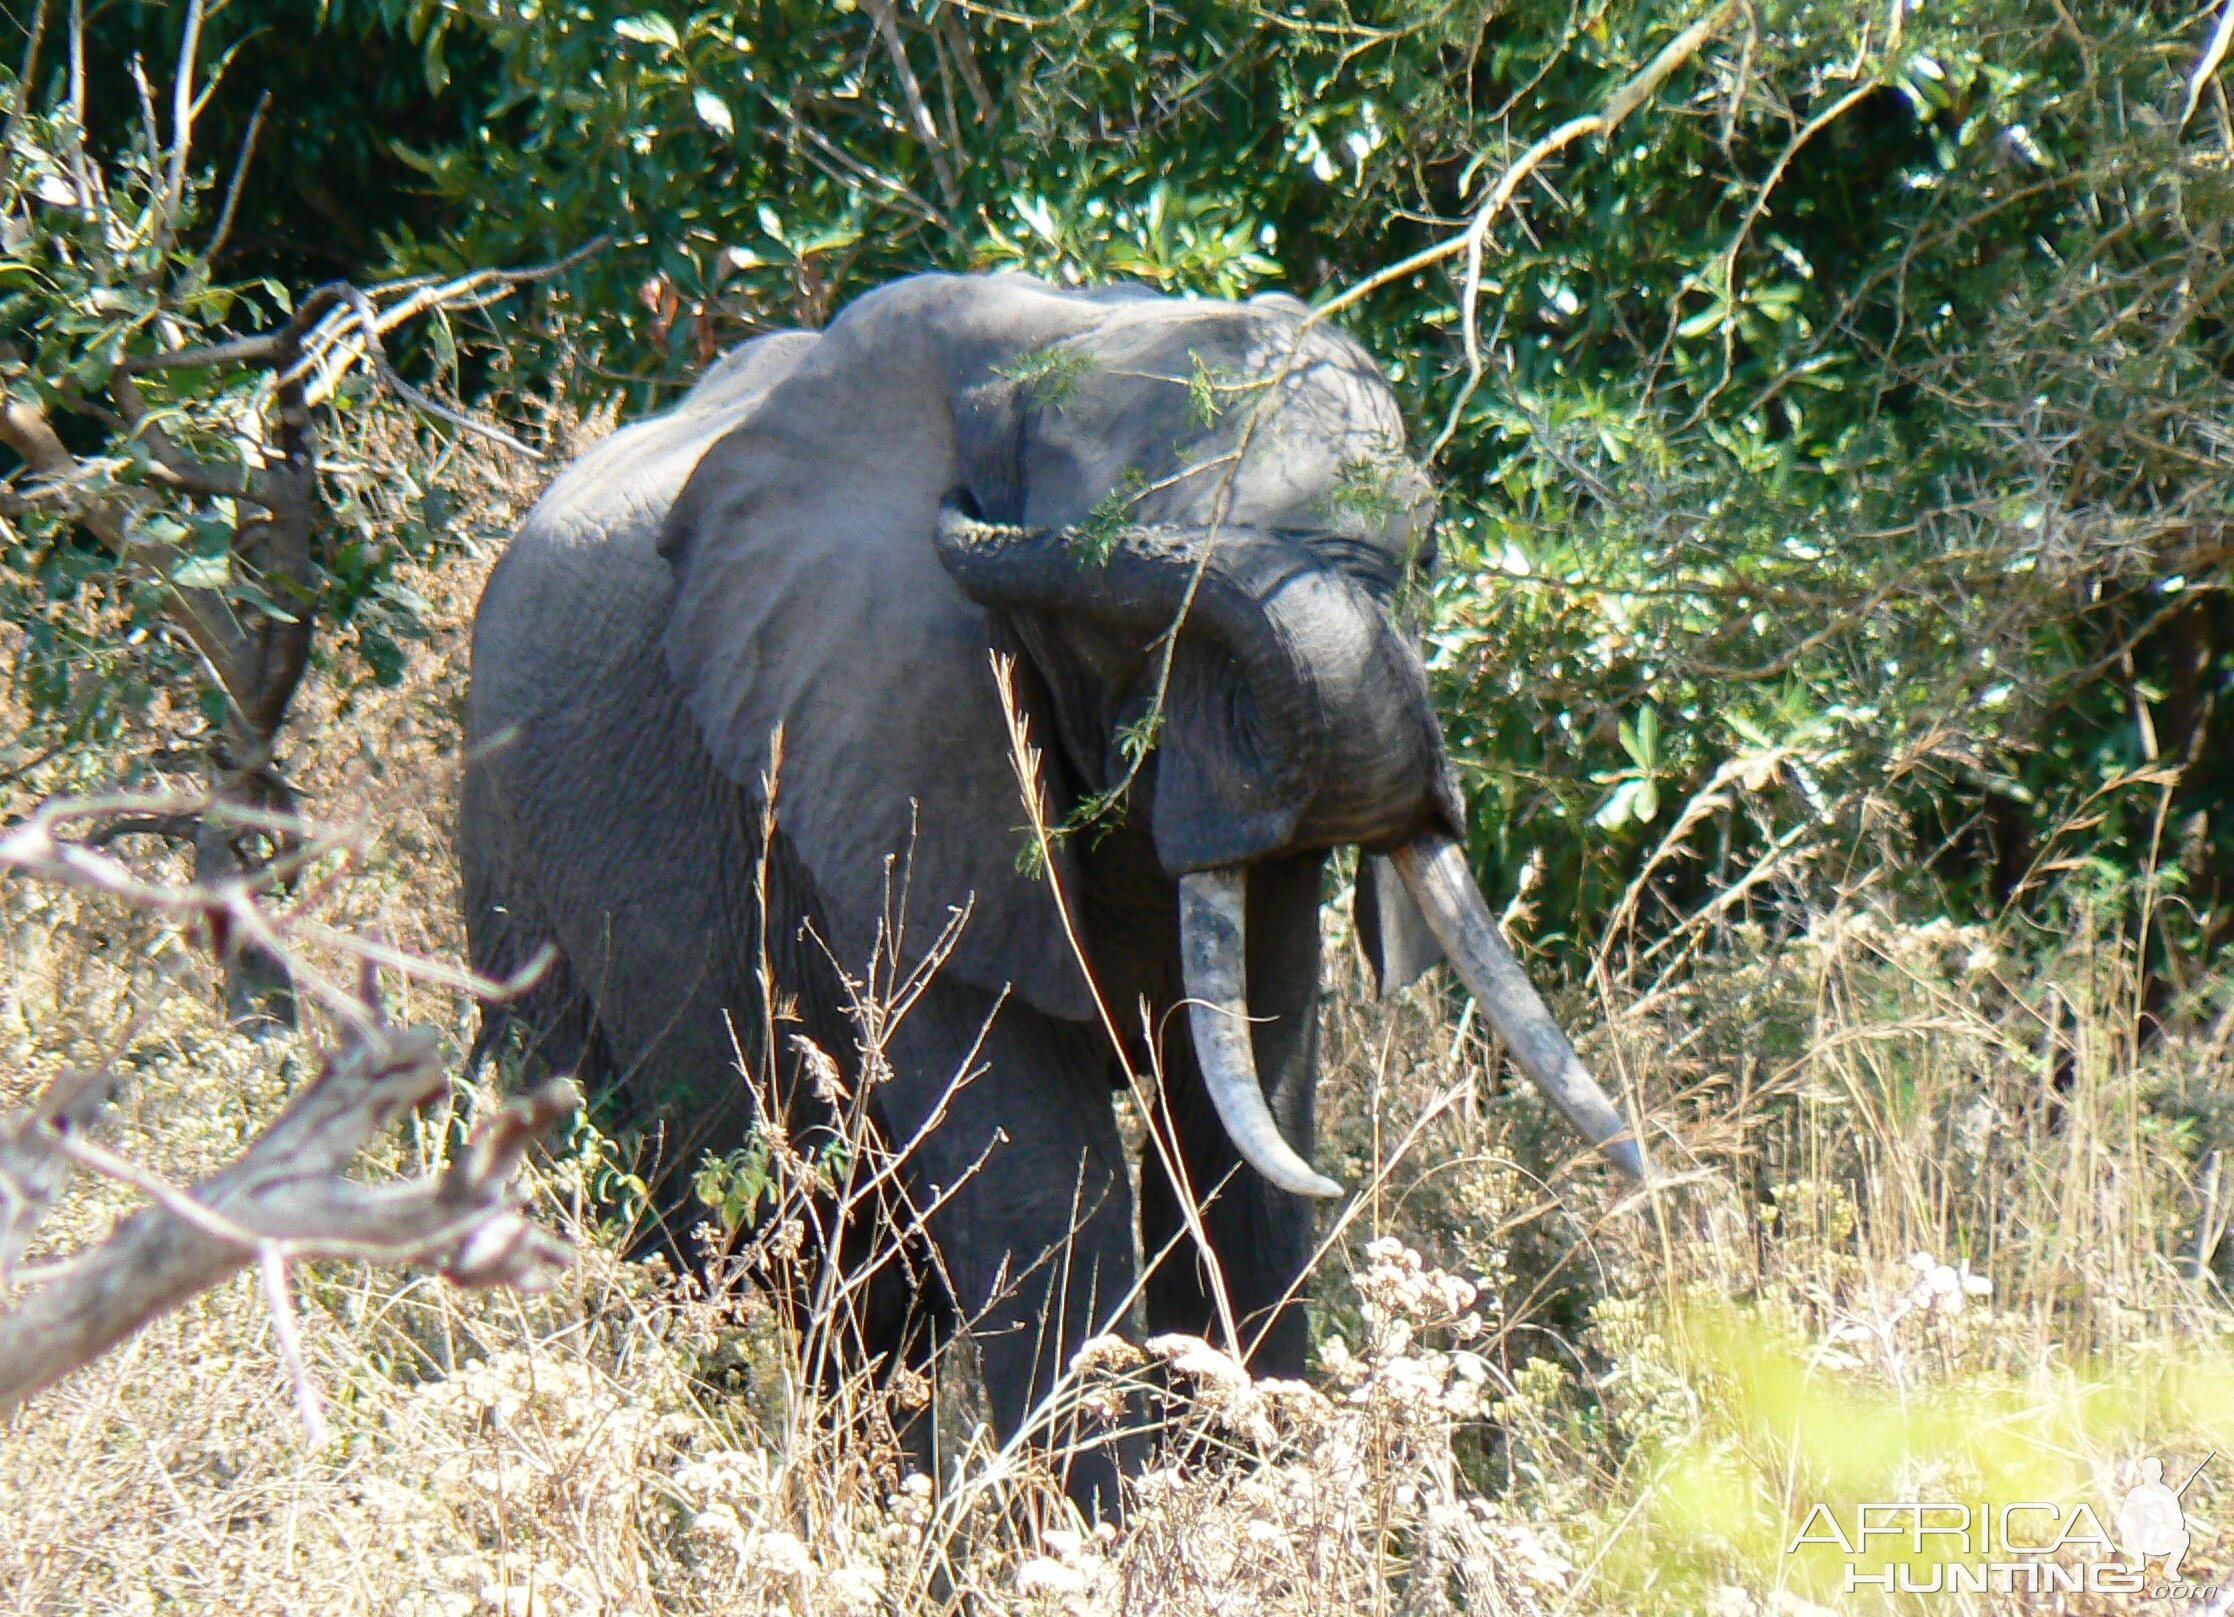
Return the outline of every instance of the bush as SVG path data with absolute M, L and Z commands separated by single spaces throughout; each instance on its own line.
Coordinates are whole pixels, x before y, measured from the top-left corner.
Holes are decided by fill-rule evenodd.
M 2229 605 L 2234 333 L 2225 316 L 2234 182 L 2221 86 L 2192 78 L 2205 19 L 2186 7 L 2015 1 L 1878 11 L 1798 0 L 1740 7 L 1510 5 L 1499 10 L 1211 5 L 1178 17 L 1105 1 L 1030 12 L 873 4 L 492 6 L 383 0 L 327 11 L 311 51 L 272 55 L 276 16 L 244 3 L 222 25 L 297 75 L 323 51 L 415 51 L 424 94 L 405 95 L 395 71 L 328 104 L 373 150 L 417 168 L 418 192 L 381 187 L 383 271 L 446 273 L 610 243 L 534 295 L 532 321 L 435 334 L 421 361 L 514 391 L 547 374 L 585 398 L 620 387 L 638 407 L 749 332 L 824 319 L 844 299 L 908 269 L 996 265 L 1228 295 L 1273 285 L 1332 302 L 1396 375 L 1445 486 L 1437 669 L 1487 858 L 1530 889 L 1542 941 L 1575 960 L 1614 933 L 1650 946 L 1737 872 L 1771 862 L 1739 910 L 1778 928 L 1782 888 L 1872 871 L 1927 912 L 2059 920 L 2070 873 L 2163 874 L 2169 901 L 2147 913 L 2154 1014 L 2195 994 L 2234 921 L 2234 606 Z M 1619 127 L 1562 144 L 1522 176 L 1522 155 L 1579 117 L 1620 105 Z M 1639 68 L 1671 45 L 1680 59 L 1645 83 Z

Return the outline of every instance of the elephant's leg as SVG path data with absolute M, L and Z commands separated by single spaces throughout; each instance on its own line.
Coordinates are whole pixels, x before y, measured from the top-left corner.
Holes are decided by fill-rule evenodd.
M 1042 1410 L 1082 1342 L 1125 1322 L 1134 1276 L 1132 1203 L 1123 1147 L 1110 1105 L 1106 1055 L 1097 1029 L 1053 1020 L 1012 1002 L 993 1015 L 994 997 L 960 985 L 942 983 L 923 995 L 897 1032 L 889 1052 L 895 1074 L 880 1096 L 896 1146 L 920 1134 L 905 1177 L 916 1211 L 926 1217 L 956 1316 L 978 1343 L 989 1403 L 1004 1441 L 1029 1424 L 1034 1445 L 1067 1456 L 1067 1488 L 1088 1510 L 1113 1511 L 1119 1458 L 1108 1434 L 1083 1425 L 1075 1412 Z
M 1263 1375 L 1300 1376 L 1309 1344 L 1300 1281 L 1313 1249 L 1313 1204 L 1273 1187 L 1240 1161 L 1203 1088 L 1193 1053 L 1183 1033 L 1165 1046 L 1165 1102 L 1189 1188 L 1198 1202 L 1240 1337 L 1252 1369 Z M 1257 1071 L 1283 1136 L 1306 1158 L 1313 1148 L 1319 966 L 1318 903 L 1322 858 L 1310 855 L 1251 868 L 1248 882 L 1247 969 Z M 1166 1252 L 1145 1286 L 1149 1329 L 1219 1338 L 1222 1328 L 1209 1273 L 1188 1232 L 1179 1193 L 1151 1148 L 1142 1166 L 1142 1243 L 1148 1262 Z
M 841 1230 L 835 1197 L 816 1208 L 816 1226 L 835 1233 L 838 1251 L 835 1266 L 803 1261 L 768 1287 L 801 1352 L 801 1371 L 815 1392 L 823 1420 L 862 1439 L 892 1442 L 907 1469 L 936 1477 L 935 1429 L 930 1394 L 938 1345 L 951 1334 L 952 1312 L 921 1233 L 908 1231 L 896 1197 L 865 1196 Z

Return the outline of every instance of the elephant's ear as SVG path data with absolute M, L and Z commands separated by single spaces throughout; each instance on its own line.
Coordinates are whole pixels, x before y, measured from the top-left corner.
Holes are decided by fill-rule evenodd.
M 1088 1016 L 1092 1000 L 1067 941 L 1048 875 L 1025 870 L 1028 829 L 988 655 L 997 643 L 992 620 L 950 580 L 933 547 L 940 500 L 971 482 L 960 436 L 992 425 L 969 417 L 963 399 L 1001 386 L 1001 368 L 1016 355 L 1082 330 L 1106 310 L 1022 277 L 922 277 L 889 286 L 852 304 L 787 378 L 703 458 L 674 506 L 661 544 L 677 575 L 663 649 L 711 756 L 727 775 L 757 795 L 772 764 L 771 735 L 783 728 L 777 822 L 815 884 L 827 943 L 843 968 L 858 973 L 897 924 L 903 961 L 920 959 L 955 909 L 970 915 L 945 969 L 986 988 L 1007 986 L 1053 1015 Z M 1054 877 L 1075 892 L 1068 855 L 1058 853 Z
M 1353 900 L 1354 931 L 1374 977 L 1378 997 L 1388 998 L 1414 982 L 1445 958 L 1416 903 L 1385 855 L 1360 854 Z

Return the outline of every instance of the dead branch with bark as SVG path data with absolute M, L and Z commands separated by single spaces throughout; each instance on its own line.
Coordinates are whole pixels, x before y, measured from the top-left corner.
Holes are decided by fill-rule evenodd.
M 527 1217 L 518 1173 L 529 1148 L 579 1105 L 574 1084 L 557 1078 L 509 1101 L 482 1121 L 463 1150 L 435 1174 L 377 1185 L 348 1177 L 358 1153 L 381 1132 L 449 1091 L 438 1040 L 430 1030 L 391 1023 L 379 1003 L 377 973 L 382 965 L 457 982 L 496 998 L 524 985 L 485 982 L 274 907 L 265 879 L 167 884 L 141 876 L 93 840 L 64 832 L 129 814 L 208 812 L 205 806 L 113 799 L 49 805 L 0 835 L 0 872 L 89 891 L 181 923 L 229 921 L 277 956 L 324 1002 L 336 1034 L 315 1075 L 229 1165 L 195 1186 L 176 1185 L 100 1142 L 101 1125 L 116 1083 L 113 1067 L 61 1074 L 29 1108 L 0 1122 L 0 1295 L 18 1293 L 0 1312 L 0 1416 L 121 1343 L 157 1317 L 254 1264 L 312 1441 L 323 1432 L 319 1400 L 300 1353 L 286 1271 L 298 1259 L 429 1265 L 460 1285 L 541 1289 L 570 1262 L 568 1246 Z M 96 1245 L 28 1268 L 20 1261 L 73 1172 L 97 1173 L 134 1187 L 147 1201 Z M 358 981 L 345 990 L 299 957 L 309 938 L 354 957 Z M 328 852 L 336 843 L 297 827 L 296 846 Z

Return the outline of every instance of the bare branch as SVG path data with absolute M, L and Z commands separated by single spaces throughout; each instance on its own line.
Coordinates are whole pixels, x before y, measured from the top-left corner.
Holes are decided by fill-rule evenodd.
M 272 365 L 279 363 L 287 349 L 285 332 L 269 332 L 212 344 L 202 345 L 155 354 L 127 357 L 118 368 L 120 373 L 136 376 L 181 369 L 237 364 Z
M 29 1111 L 10 1124 L 0 1125 L 0 1285 L 10 1284 L 14 1266 L 68 1176 L 69 1162 L 52 1151 L 40 1136 L 73 1136 L 92 1126 L 108 1099 L 107 1071 L 89 1073 L 69 1071 L 56 1077 Z
M 359 350 L 382 383 L 414 408 L 539 461 L 538 452 L 499 428 L 441 403 L 403 379 L 389 362 L 382 336 L 416 316 L 438 307 L 481 306 L 493 289 L 507 290 L 558 274 L 610 243 L 603 235 L 550 263 L 517 270 L 481 270 L 443 282 L 420 276 L 367 291 L 345 282 L 326 283 L 301 299 L 287 325 L 276 330 L 222 342 L 127 358 L 118 369 L 126 379 L 180 369 L 233 365 L 261 366 L 279 372 L 284 415 L 288 383 L 296 384 L 298 401 L 305 409 L 313 401 L 302 387 L 303 373 L 354 332 Z M 191 492 L 202 492 L 203 476 L 165 457 L 150 439 L 151 453 Z M 406 295 L 384 312 L 374 300 L 397 291 Z
M 196 105 L 193 84 L 204 14 L 204 0 L 188 0 L 173 84 L 171 139 L 165 157 L 165 176 L 152 236 L 157 275 L 161 274 L 160 260 L 172 241 L 184 196 Z
M 868 6 L 881 41 L 892 61 L 910 113 L 949 211 L 959 206 L 960 194 L 955 174 L 943 141 L 906 52 L 892 0 L 869 0 Z
M 295 912 L 276 918 L 263 912 L 259 899 L 323 857 L 356 847 L 346 836 L 314 827 L 292 813 L 263 810 L 225 794 L 229 787 L 221 783 L 219 795 L 196 799 L 127 794 L 52 802 L 0 833 L 0 871 L 14 870 L 65 886 L 94 891 L 183 924 L 221 922 L 279 953 L 297 937 L 358 960 L 364 969 L 384 967 L 496 1002 L 518 997 L 547 971 L 554 952 L 542 949 L 510 978 L 499 980 L 406 953 L 380 940 L 337 930 Z M 290 845 L 287 854 L 251 872 L 177 887 L 144 880 L 102 848 L 117 837 L 141 833 L 191 839 L 195 828 L 213 824 L 221 828 L 262 830 Z M 314 986 L 344 1023 L 362 1021 L 369 993 L 328 983 L 297 958 L 289 967 Z M 81 840 L 64 839 L 56 828 L 84 820 L 94 826 Z
M 270 103 L 269 90 L 259 96 L 243 139 L 211 239 L 197 260 L 198 267 L 206 269 L 222 250 L 230 235 L 248 170 L 252 162 L 263 120 Z
M 2212 35 L 2190 75 L 2179 126 L 2183 131 L 2194 115 L 2204 90 L 2227 58 L 2230 46 L 2234 46 L 2234 0 L 2225 0 Z
M 575 1087 L 562 1079 L 507 1104 L 477 1130 L 465 1153 L 436 1176 L 381 1187 L 352 1183 L 344 1172 L 370 1138 L 447 1088 L 436 1041 L 430 1031 L 383 1027 L 353 1038 L 234 1163 L 190 1193 L 196 1216 L 186 1217 L 173 1196 L 134 1215 L 0 1320 L 0 1412 L 6 1411 L 121 1342 L 155 1318 L 269 1252 L 279 1259 L 326 1256 L 389 1262 L 434 1262 L 460 1284 L 540 1288 L 570 1259 L 565 1245 L 521 1217 L 512 1181 L 528 1146 L 579 1103 Z M 15 1147 L 62 1140 L 50 1124 L 34 1122 L 16 1131 Z
M 88 1138 L 87 1129 L 106 1099 L 109 1066 L 58 1078 L 29 1112 L 0 1124 L 0 1281 L 4 1281 L 73 1166 L 128 1184 L 152 1202 L 87 1251 L 16 1277 L 34 1288 L 0 1320 L 0 1415 L 250 1262 L 258 1264 L 280 1344 L 313 1442 L 322 1428 L 319 1400 L 305 1370 L 284 1270 L 303 1257 L 434 1263 L 461 1285 L 539 1287 L 570 1258 L 565 1245 L 524 1219 L 514 1181 L 529 1146 L 580 1104 L 574 1084 L 557 1079 L 511 1101 L 481 1123 L 463 1151 L 436 1175 L 371 1186 L 346 1177 L 358 1152 L 385 1128 L 448 1090 L 436 1035 L 387 1022 L 376 1001 L 378 964 L 425 967 L 377 943 L 321 933 L 334 941 L 365 943 L 354 993 L 332 990 L 342 1021 L 342 1041 L 313 1078 L 231 1165 L 196 1187 L 184 1189 Z M 0 836 L 0 866 L 61 884 L 96 888 L 148 912 L 175 916 L 226 913 L 301 980 L 313 977 L 303 962 L 286 954 L 292 918 L 274 918 L 260 909 L 251 878 L 172 888 L 142 881 L 109 856 L 54 835 L 57 823 L 101 819 L 126 809 L 154 815 L 160 803 L 121 798 L 50 803 Z M 210 812 L 276 824 L 282 819 L 220 803 Z M 276 881 L 277 864 L 256 874 Z
M 982 126 L 991 124 L 997 107 L 981 71 L 966 25 L 955 7 L 942 3 L 936 7 L 936 26 L 950 56 L 954 61 L 976 108 L 978 123 Z
M 338 283 L 339 294 L 352 313 L 367 356 L 380 380 L 393 392 L 420 411 L 510 449 L 534 462 L 543 457 L 535 450 L 502 429 L 444 405 L 403 379 L 392 367 L 381 339 L 378 313 L 364 294 L 352 285 Z
M 95 205 L 96 191 L 83 148 L 84 134 L 88 124 L 84 46 L 84 0 L 71 0 L 69 39 L 69 100 L 71 123 L 66 154 L 71 166 L 79 208 L 89 210 Z
M 324 1416 L 322 1402 L 302 1351 L 300 1331 L 288 1286 L 287 1261 L 277 1245 L 267 1243 L 258 1247 L 259 1276 L 275 1338 L 293 1385 L 298 1412 L 309 1446 L 315 1449 L 323 1444 L 329 1432 Z
M 901 181 L 868 164 L 829 139 L 803 118 L 787 99 L 755 81 L 752 86 L 764 102 L 792 133 L 829 158 L 842 172 L 880 187 L 922 220 L 953 233 L 955 227 L 952 218 Z

